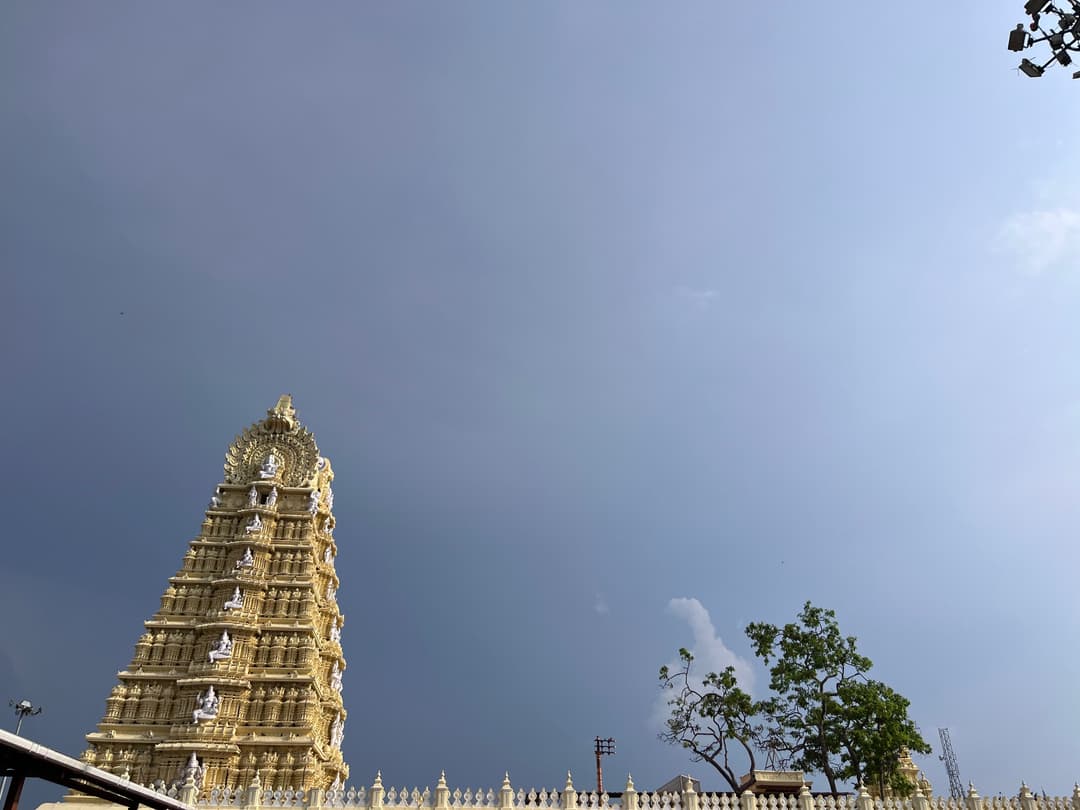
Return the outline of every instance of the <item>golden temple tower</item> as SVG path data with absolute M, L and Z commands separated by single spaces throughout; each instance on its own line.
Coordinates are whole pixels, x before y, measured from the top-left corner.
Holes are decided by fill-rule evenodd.
M 314 436 L 297 421 L 290 395 L 284 395 L 264 419 L 237 436 L 226 454 L 223 483 L 215 490 L 198 537 L 191 541 L 180 570 L 170 579 L 156 614 L 147 622 L 129 667 L 120 672 L 97 732 L 89 734 L 84 761 L 142 784 L 177 784 L 193 773 L 200 787 L 251 785 L 257 774 L 262 785 L 270 788 L 325 789 L 349 777 L 340 749 L 346 716 L 341 694 L 345 662 L 340 641 L 343 617 L 338 608 L 331 464 L 319 453 Z

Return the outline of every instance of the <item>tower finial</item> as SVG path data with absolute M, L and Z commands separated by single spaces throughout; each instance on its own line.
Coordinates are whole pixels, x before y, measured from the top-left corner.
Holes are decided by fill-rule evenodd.
M 267 411 L 267 425 L 274 430 L 284 432 L 293 430 L 296 425 L 296 412 L 293 406 L 291 394 L 282 394 L 274 408 Z

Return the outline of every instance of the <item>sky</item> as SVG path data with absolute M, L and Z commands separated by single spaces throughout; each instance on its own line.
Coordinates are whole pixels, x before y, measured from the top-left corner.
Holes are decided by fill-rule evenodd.
M 506 770 L 516 786 L 592 785 L 594 736 L 618 739 L 605 771 L 607 786 L 655 787 L 682 772 L 720 790 L 721 778 L 657 738 L 663 710 L 656 672 L 686 645 L 711 666 L 734 664 L 756 696 L 768 682 L 742 630 L 750 621 L 790 622 L 807 599 L 832 610 L 883 679 L 903 695 L 935 754 L 917 760 L 940 794 L 949 791 L 936 729 L 949 727 L 962 774 L 986 796 L 1030 787 L 1065 796 L 1078 778 L 1080 493 L 1080 205 L 1080 90 L 1060 68 L 1035 81 L 1019 75 L 1006 33 L 1023 17 L 1021 1 L 792 4 L 577 2 L 69 3 L 15 0 L 0 7 L 0 344 L 5 372 L 0 478 L 7 504 L 0 582 L 0 700 L 29 698 L 46 709 L 23 726 L 24 735 L 76 756 L 201 521 L 230 440 L 287 392 L 334 466 L 349 721 L 344 750 L 355 784 L 433 785 L 443 768 L 452 786 L 497 787 Z M 23 800 L 51 800 L 58 791 L 35 786 Z

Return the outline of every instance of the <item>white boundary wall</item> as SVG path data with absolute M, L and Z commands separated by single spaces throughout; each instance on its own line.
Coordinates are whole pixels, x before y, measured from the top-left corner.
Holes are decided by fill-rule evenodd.
M 1070 797 L 1037 797 L 1024 784 L 1015 797 L 980 797 L 972 785 L 966 798 L 927 797 L 919 791 L 909 799 L 873 799 L 863 787 L 857 795 L 812 795 L 805 786 L 800 794 L 756 796 L 745 792 L 740 798 L 730 793 L 696 793 L 690 785 L 682 792 L 661 793 L 636 790 L 631 779 L 620 796 L 575 791 L 569 773 L 563 789 L 513 789 L 508 774 L 499 789 L 450 789 L 442 775 L 434 788 L 384 788 L 380 773 L 371 787 L 303 791 L 290 789 L 264 789 L 258 779 L 246 788 L 217 787 L 199 790 L 191 779 L 181 786 L 156 791 L 200 808 L 336 808 L 362 810 L 512 810 L 516 808 L 536 808 L 540 810 L 734 810 L 1080 810 L 1080 786 L 1075 786 Z

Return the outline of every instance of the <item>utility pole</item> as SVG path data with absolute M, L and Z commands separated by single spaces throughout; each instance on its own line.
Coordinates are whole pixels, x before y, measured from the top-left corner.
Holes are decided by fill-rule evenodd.
M 42 707 L 35 707 L 28 699 L 24 699 L 18 702 L 9 699 L 9 704 L 14 710 L 17 716 L 17 722 L 15 730 L 16 737 L 20 734 L 22 723 L 27 716 L 36 716 L 42 712 Z M 18 796 L 21 792 L 22 784 L 22 777 L 20 774 L 11 789 L 16 792 L 15 801 L 18 802 Z M 7 786 L 9 777 L 5 776 L 0 784 L 0 798 L 4 798 L 4 793 Z M 5 800 L 4 804 L 5 808 L 10 803 Z
M 615 738 L 605 738 L 595 737 L 594 751 L 596 758 L 597 786 L 597 791 L 598 795 L 603 794 L 603 783 L 601 757 L 604 755 L 613 755 L 615 752 Z

